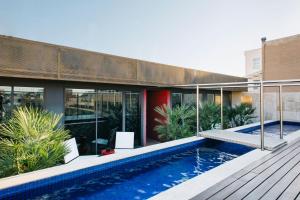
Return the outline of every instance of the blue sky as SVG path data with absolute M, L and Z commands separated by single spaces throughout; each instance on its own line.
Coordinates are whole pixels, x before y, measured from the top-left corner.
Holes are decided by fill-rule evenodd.
M 68 46 L 128 57 L 187 67 L 228 74 L 244 76 L 244 50 L 259 48 L 261 44 L 260 38 L 264 36 L 269 40 L 300 33 L 300 0 L 294 0 L 155 0 L 53 0 L 0 0 L 0 34 L 13 36 Z

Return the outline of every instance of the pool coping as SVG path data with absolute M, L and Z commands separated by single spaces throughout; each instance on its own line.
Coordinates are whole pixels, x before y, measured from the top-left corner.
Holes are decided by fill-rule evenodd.
M 155 200 L 171 200 L 176 199 L 187 200 L 192 198 L 214 185 L 225 179 L 254 162 L 273 152 L 267 150 L 263 151 L 259 149 L 255 149 L 251 151 L 234 159 L 227 162 L 200 175 L 190 179 L 182 183 L 160 193 L 148 199 Z M 289 143 L 290 143 L 300 138 L 300 129 L 287 135 L 283 138 Z M 259 126 L 261 122 L 256 122 L 250 124 L 233 128 L 227 129 L 225 130 L 237 131 L 252 127 Z M 266 120 L 264 124 L 268 124 L 279 121 L 277 120 Z
M 8 177 L 2 178 L 0 180 L 0 190 L 9 188 L 28 183 L 68 173 L 95 166 L 100 165 L 114 161 L 120 160 L 148 153 L 184 144 L 202 140 L 206 138 L 196 136 L 192 136 L 192 137 L 180 139 L 168 142 L 153 145 L 139 148 L 130 150 L 119 151 L 114 154 L 103 156 L 91 155 L 93 156 L 81 156 L 75 159 L 69 163 L 56 166 L 48 168 L 26 173 Z
M 155 200 L 167 200 L 182 199 L 180 200 L 190 199 L 212 186 L 221 181 L 245 167 L 251 163 L 271 153 L 271 151 L 262 151 L 258 149 L 255 149 L 247 153 L 225 163 L 217 167 L 207 171 L 204 173 L 188 180 L 182 183 L 160 193 L 148 199 Z

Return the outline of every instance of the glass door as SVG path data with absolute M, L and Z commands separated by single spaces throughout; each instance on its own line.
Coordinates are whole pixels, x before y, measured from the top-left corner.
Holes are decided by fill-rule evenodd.
M 72 136 L 76 138 L 80 155 L 100 154 L 102 149 L 109 148 L 114 148 L 115 144 L 116 131 L 129 131 L 135 133 L 135 146 L 141 146 L 141 123 L 139 93 L 126 92 L 122 92 L 114 90 L 104 90 L 82 89 L 65 89 L 65 126 L 70 132 Z
M 96 127 L 96 95 L 95 90 L 91 89 L 65 89 L 65 126 L 70 132 L 72 136 L 76 138 L 76 142 L 77 142 L 80 155 L 85 155 L 96 154 L 96 139 L 95 135 Z
M 134 141 L 135 146 L 140 146 L 141 144 L 141 119 L 140 104 L 139 97 L 140 97 L 139 93 L 125 92 L 125 131 L 132 132 L 134 132 L 134 137 L 135 143 Z
M 115 136 L 117 131 L 122 131 L 123 113 L 123 109 L 122 92 L 117 91 L 113 90 L 98 90 L 97 93 L 97 129 L 96 133 L 97 141 L 97 146 L 96 148 L 98 152 L 102 149 L 107 148 L 114 148 L 115 144 Z

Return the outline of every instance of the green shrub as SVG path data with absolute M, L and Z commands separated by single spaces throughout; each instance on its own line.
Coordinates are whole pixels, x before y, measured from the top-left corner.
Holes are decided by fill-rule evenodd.
M 164 105 L 160 107 L 156 107 L 155 110 L 161 117 L 160 118 L 156 118 L 155 121 L 159 123 L 154 129 L 158 134 L 159 138 L 164 141 L 168 141 L 187 137 L 193 136 L 195 133 L 193 129 L 193 124 L 195 120 L 195 108 L 190 106 L 185 105 L 181 106 L 177 106 L 173 109 L 165 105 Z
M 32 108 L 20 107 L 13 111 L 12 117 L 4 124 L 0 124 L 0 177 L 9 176 L 54 166 L 63 160 L 64 155 L 69 151 L 63 142 L 69 138 L 68 132 L 63 127 L 59 125 L 62 116 L 58 115 L 42 110 Z
M 221 119 L 220 116 L 220 106 L 214 103 L 205 103 L 199 110 L 199 119 L 200 127 L 202 131 L 209 130 L 216 128 L 217 125 L 220 124 Z
M 253 108 L 251 104 L 242 103 L 242 104 L 234 106 L 235 107 L 230 108 L 226 108 L 225 115 L 226 120 L 229 127 L 235 127 L 245 125 L 253 122 L 252 120 L 256 117 L 254 116 L 255 108 Z

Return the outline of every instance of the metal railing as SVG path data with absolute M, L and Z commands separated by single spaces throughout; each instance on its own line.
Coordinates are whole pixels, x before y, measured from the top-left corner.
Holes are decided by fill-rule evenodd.
M 260 96 L 260 124 L 261 128 L 260 135 L 260 144 L 261 150 L 264 150 L 264 87 L 277 87 L 279 90 L 279 108 L 280 116 L 279 114 L 280 126 L 280 139 L 283 139 L 283 100 L 282 95 L 283 91 L 283 87 L 288 86 L 300 86 L 300 79 L 291 79 L 289 80 L 275 80 L 263 81 L 239 82 L 217 83 L 195 84 L 180 85 L 176 85 L 175 87 L 184 88 L 196 88 L 196 107 L 197 135 L 199 135 L 200 129 L 200 125 L 199 116 L 200 112 L 199 99 L 199 89 L 216 89 L 220 90 L 220 94 L 221 98 L 220 103 L 221 109 L 220 113 L 221 117 L 221 128 L 223 129 L 224 125 L 223 114 L 223 92 L 224 88 L 252 88 L 250 87 L 260 88 L 259 92 Z

